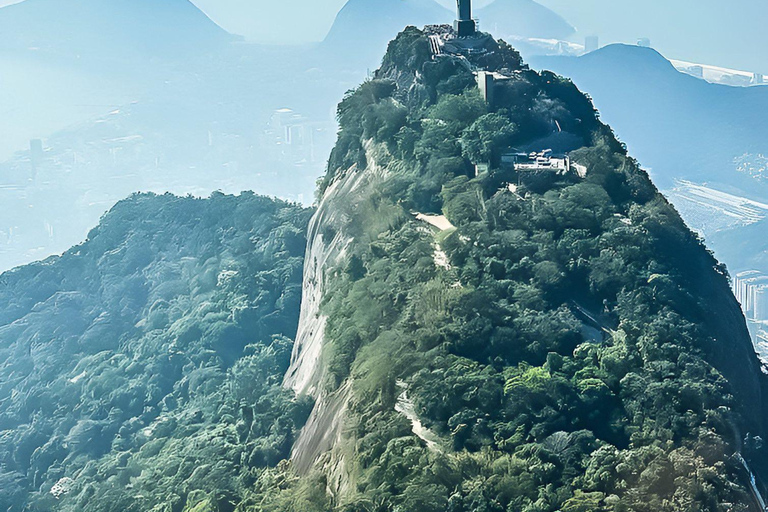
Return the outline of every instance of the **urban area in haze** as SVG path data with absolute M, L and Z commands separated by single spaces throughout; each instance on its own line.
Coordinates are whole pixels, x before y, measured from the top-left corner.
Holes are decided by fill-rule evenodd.
M 768 270 L 768 3 L 762 0 L 688 2 L 604 0 L 0 0 L 0 512 L 74 511 L 231 512 L 269 511 L 418 512 L 766 511 L 768 467 L 761 429 L 768 424 Z M 660 398 L 641 400 L 643 389 L 659 390 Z

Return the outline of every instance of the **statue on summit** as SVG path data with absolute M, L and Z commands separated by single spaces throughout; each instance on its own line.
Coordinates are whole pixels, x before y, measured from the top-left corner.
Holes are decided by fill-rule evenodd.
M 476 24 L 472 17 L 472 11 L 471 0 L 457 0 L 458 8 L 458 19 L 456 20 L 455 27 L 459 37 L 469 37 L 475 35 L 476 31 Z

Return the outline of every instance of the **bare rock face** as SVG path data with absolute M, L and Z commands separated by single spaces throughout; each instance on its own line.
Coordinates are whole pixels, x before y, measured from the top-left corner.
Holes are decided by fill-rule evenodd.
M 366 201 L 376 188 L 376 183 L 386 171 L 377 164 L 377 152 L 382 150 L 370 141 L 366 146 L 367 166 L 362 169 L 354 166 L 344 172 L 327 188 L 309 227 L 303 286 L 303 299 L 298 331 L 289 369 L 284 380 L 284 386 L 299 395 L 308 395 L 316 400 L 314 409 L 293 448 L 292 461 L 300 473 L 307 473 L 317 462 L 335 477 L 330 478 L 335 491 L 342 493 L 350 486 L 350 479 L 344 476 L 346 463 L 343 456 L 331 453 L 340 442 L 351 397 L 349 382 L 332 391 L 327 385 L 323 354 L 327 317 L 323 314 L 322 305 L 334 274 L 342 271 L 347 261 L 347 249 L 354 239 L 349 212 L 354 210 L 359 203 Z

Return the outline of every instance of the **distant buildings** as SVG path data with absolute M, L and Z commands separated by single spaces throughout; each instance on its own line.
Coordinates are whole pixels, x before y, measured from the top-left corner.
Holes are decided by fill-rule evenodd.
M 743 310 L 748 319 L 758 323 L 768 322 L 768 276 L 758 271 L 748 271 L 737 274 L 733 281 L 733 291 Z
M 39 139 L 32 139 L 30 142 L 30 160 L 32 168 L 32 178 L 34 179 L 41 164 L 42 164 L 44 156 L 43 142 Z
M 737 274 L 733 281 L 733 291 L 743 310 L 756 351 L 765 365 L 768 367 L 768 276 L 758 271 L 748 271 Z
M 694 66 L 689 67 L 687 71 L 688 73 L 689 74 L 698 78 L 704 78 L 704 70 L 703 66 L 698 65 L 694 65 Z
M 585 53 L 590 53 L 599 49 L 599 40 L 598 36 L 589 36 L 585 38 Z
M 651 40 L 648 38 L 641 38 L 639 39 L 638 40 L 637 45 L 641 47 L 651 48 Z
M 333 124 L 326 121 L 314 121 L 299 113 L 289 108 L 283 108 L 273 112 L 265 133 L 269 141 L 270 146 L 277 149 L 280 154 L 293 160 L 293 164 L 314 163 L 325 158 L 325 148 L 332 143 L 335 132 Z
M 751 83 L 753 85 L 760 85 L 764 84 L 764 75 L 760 73 L 753 73 L 753 75 Z

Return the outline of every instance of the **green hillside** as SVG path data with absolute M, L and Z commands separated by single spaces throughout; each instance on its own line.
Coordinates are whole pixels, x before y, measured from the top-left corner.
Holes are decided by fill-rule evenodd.
M 563 77 L 530 71 L 511 47 L 491 41 L 487 53 L 431 58 L 427 36 L 411 27 L 394 40 L 376 76 L 346 96 L 339 108 L 341 131 L 323 183 L 315 233 L 310 234 L 310 250 L 333 255 L 322 270 L 331 277 L 319 309 L 327 318 L 321 358 L 313 367 L 291 369 L 289 384 L 317 398 L 317 405 L 292 455 L 300 481 L 276 497 L 271 487 L 258 488 L 249 510 L 320 510 L 438 512 L 752 511 L 747 478 L 737 452 L 758 465 L 764 418 L 764 382 L 739 307 L 729 291 L 727 274 L 598 117 L 590 101 Z M 543 148 L 569 143 L 573 162 L 587 169 L 586 178 L 573 171 L 525 173 L 503 166 L 501 156 L 511 148 Z M 470 66 L 507 75 L 490 106 L 481 97 Z M 415 213 L 444 214 L 454 226 L 441 231 L 417 219 Z M 475 177 L 475 163 L 490 165 Z
M 246 488 L 264 469 L 287 457 L 296 432 L 312 405 L 281 389 L 280 382 L 288 365 L 298 317 L 306 226 L 310 212 L 300 207 L 249 194 L 236 197 L 216 194 L 207 200 L 138 194 L 118 204 L 90 234 L 88 241 L 59 257 L 17 269 L 0 276 L 0 484 L 0 511 L 158 511 L 231 509 Z
M 58 257 L 1 275 L 0 283 L 0 512 L 757 512 L 746 466 L 757 473 L 756 489 L 763 492 L 766 383 L 738 305 L 730 291 L 727 272 L 685 224 L 599 117 L 590 100 L 565 78 L 529 70 L 513 47 L 490 39 L 470 52 L 433 57 L 427 34 L 411 26 L 391 43 L 380 70 L 340 102 L 338 141 L 319 187 L 316 211 L 250 194 L 199 199 L 137 194 L 114 208 L 83 244 Z M 547 149 L 570 153 L 562 168 L 533 166 L 524 154 Z M 500 81 L 487 102 L 472 72 L 495 71 Z M 514 152 L 524 165 L 509 163 Z

